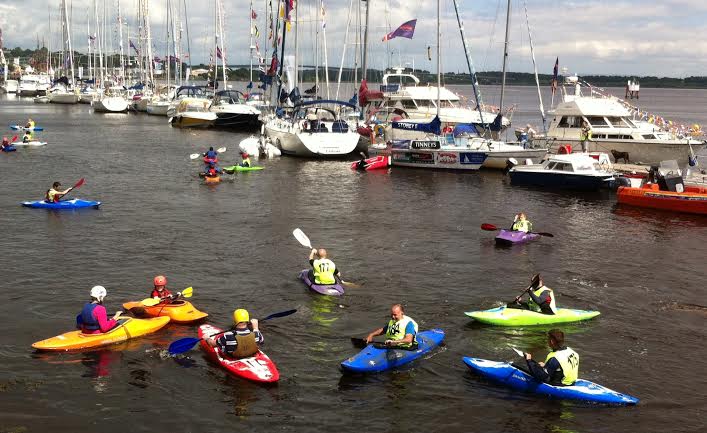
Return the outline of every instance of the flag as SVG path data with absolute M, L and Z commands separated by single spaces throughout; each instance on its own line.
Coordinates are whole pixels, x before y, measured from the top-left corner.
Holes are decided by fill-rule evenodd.
M 217 52 L 216 50 L 217 58 L 224 60 L 224 57 L 222 52 L 220 48 L 220 47 L 217 46 Z
M 256 25 L 253 26 L 254 28 L 253 32 L 256 38 L 259 38 L 259 31 Z
M 358 93 L 358 98 L 360 102 L 361 100 L 361 106 L 365 106 L 367 103 L 367 96 L 366 98 L 368 91 L 367 80 L 363 79 L 360 86 Z
M 392 39 L 396 37 L 402 37 L 412 39 L 413 37 L 417 19 L 415 19 L 410 21 L 406 22 L 401 25 L 395 30 L 393 32 L 389 33 L 383 37 L 382 41 L 387 41 Z
M 89 45 L 92 41 L 93 43 L 96 39 L 96 35 L 95 33 L 92 35 L 88 35 L 88 37 Z
M 290 18 L 291 10 L 295 8 L 295 1 L 293 0 L 285 0 L 285 4 L 284 13 L 283 17 L 284 17 L 286 21 L 290 22 Z
M 274 54 L 273 52 L 273 56 L 272 58 L 270 67 L 266 74 L 269 76 L 273 76 L 277 73 L 278 63 L 278 59 L 275 52 Z
M 129 40 L 129 47 L 133 48 L 138 55 L 140 54 L 140 52 L 138 48 L 133 44 L 132 40 Z
M 552 94 L 554 95 L 556 93 L 558 81 L 558 73 L 559 61 L 559 57 L 557 57 L 556 60 L 553 71 L 553 77 L 551 83 Z
M 255 11 L 253 10 L 251 10 L 251 18 L 253 19 L 257 19 L 257 15 Z

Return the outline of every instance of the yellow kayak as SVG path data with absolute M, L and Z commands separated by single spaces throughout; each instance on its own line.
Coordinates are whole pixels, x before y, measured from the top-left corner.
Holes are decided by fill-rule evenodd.
M 85 334 L 80 331 L 72 331 L 50 338 L 33 343 L 32 347 L 38 350 L 49 351 L 62 351 L 92 348 L 121 342 L 155 332 L 165 326 L 170 321 L 170 317 L 158 317 L 147 319 L 139 319 L 128 317 L 119 318 L 119 325 L 106 333 L 94 334 Z
M 166 316 L 170 317 L 172 323 L 185 324 L 189 324 L 201 321 L 208 317 L 208 314 L 197 309 L 189 301 L 180 300 L 165 304 L 159 304 L 152 306 L 147 306 L 139 302 L 129 302 L 123 304 L 123 309 L 131 311 L 135 315 L 140 316 L 155 317 Z

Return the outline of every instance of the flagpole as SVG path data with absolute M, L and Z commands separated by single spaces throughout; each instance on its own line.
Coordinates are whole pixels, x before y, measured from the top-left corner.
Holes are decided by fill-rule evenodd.
M 362 70 L 362 80 L 366 80 L 367 76 L 367 54 L 368 40 L 369 30 L 370 8 L 370 4 L 372 0 L 366 0 L 366 17 L 364 35 L 363 57 Z
M 326 24 L 325 15 L 324 4 L 323 0 L 321 0 L 322 28 L 323 40 L 324 62 L 327 99 L 330 99 L 329 79 L 328 68 L 327 41 L 326 36 Z
M 440 114 L 441 94 L 440 90 L 441 86 L 441 25 L 441 0 L 437 0 L 437 111 L 436 115 L 439 119 Z

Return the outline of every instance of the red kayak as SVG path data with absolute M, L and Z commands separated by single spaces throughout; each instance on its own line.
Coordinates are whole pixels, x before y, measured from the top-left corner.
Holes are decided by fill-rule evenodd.
M 369 158 L 364 160 L 365 164 L 363 168 L 366 171 L 388 168 L 391 165 L 390 156 L 379 155 L 379 156 Z M 351 169 L 359 169 L 358 165 L 360 161 L 356 161 L 351 164 Z
M 239 377 L 257 382 L 275 382 L 279 380 L 279 373 L 276 366 L 268 356 L 261 351 L 254 356 L 246 358 L 236 359 L 224 356 L 218 348 L 211 348 L 203 339 L 200 343 L 201 347 L 206 353 L 209 358 L 233 374 Z M 199 338 L 207 337 L 222 331 L 222 329 L 206 324 L 199 326 L 198 335 Z

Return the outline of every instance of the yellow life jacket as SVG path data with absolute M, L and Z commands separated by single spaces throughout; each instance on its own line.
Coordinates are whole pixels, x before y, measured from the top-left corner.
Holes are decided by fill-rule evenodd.
M 243 159 L 242 162 L 241 166 L 246 167 L 251 167 L 251 162 L 249 157 Z
M 523 220 L 519 219 L 513 225 L 511 230 L 518 231 L 528 232 L 532 231 L 532 223 L 528 220 Z
M 52 188 L 48 190 L 45 195 L 45 201 L 50 202 L 55 202 L 55 197 L 59 192 L 57 191 L 53 188 Z
M 564 349 L 549 353 L 546 358 L 545 365 L 553 356 L 559 363 L 563 372 L 562 384 L 568 386 L 574 384 L 578 378 L 579 368 L 579 355 L 568 346 Z
M 402 319 L 396 322 L 392 319 L 388 322 L 386 329 L 386 338 L 392 340 L 397 341 L 401 340 L 405 338 L 405 331 L 408 324 L 411 323 L 413 324 L 415 332 L 413 335 L 413 344 L 402 344 L 397 347 L 408 348 L 416 344 L 416 335 L 418 331 L 418 326 L 416 322 L 412 319 L 404 315 Z
M 313 282 L 316 284 L 322 284 L 327 285 L 336 283 L 335 274 L 335 264 L 331 260 L 327 259 L 318 259 L 313 261 L 313 268 L 315 281 Z
M 548 290 L 550 294 L 550 308 L 553 314 L 557 314 L 555 299 L 553 290 L 543 285 L 537 289 L 533 293 L 538 298 L 543 291 Z M 531 298 L 530 298 L 527 303 L 530 310 L 537 312 L 541 312 L 542 310 L 540 306 Z
M 237 358 L 243 358 L 250 357 L 256 354 L 259 351 L 256 341 L 254 332 L 250 332 L 250 333 L 246 335 L 242 335 L 234 334 L 237 342 L 236 350 L 233 352 L 232 357 Z

